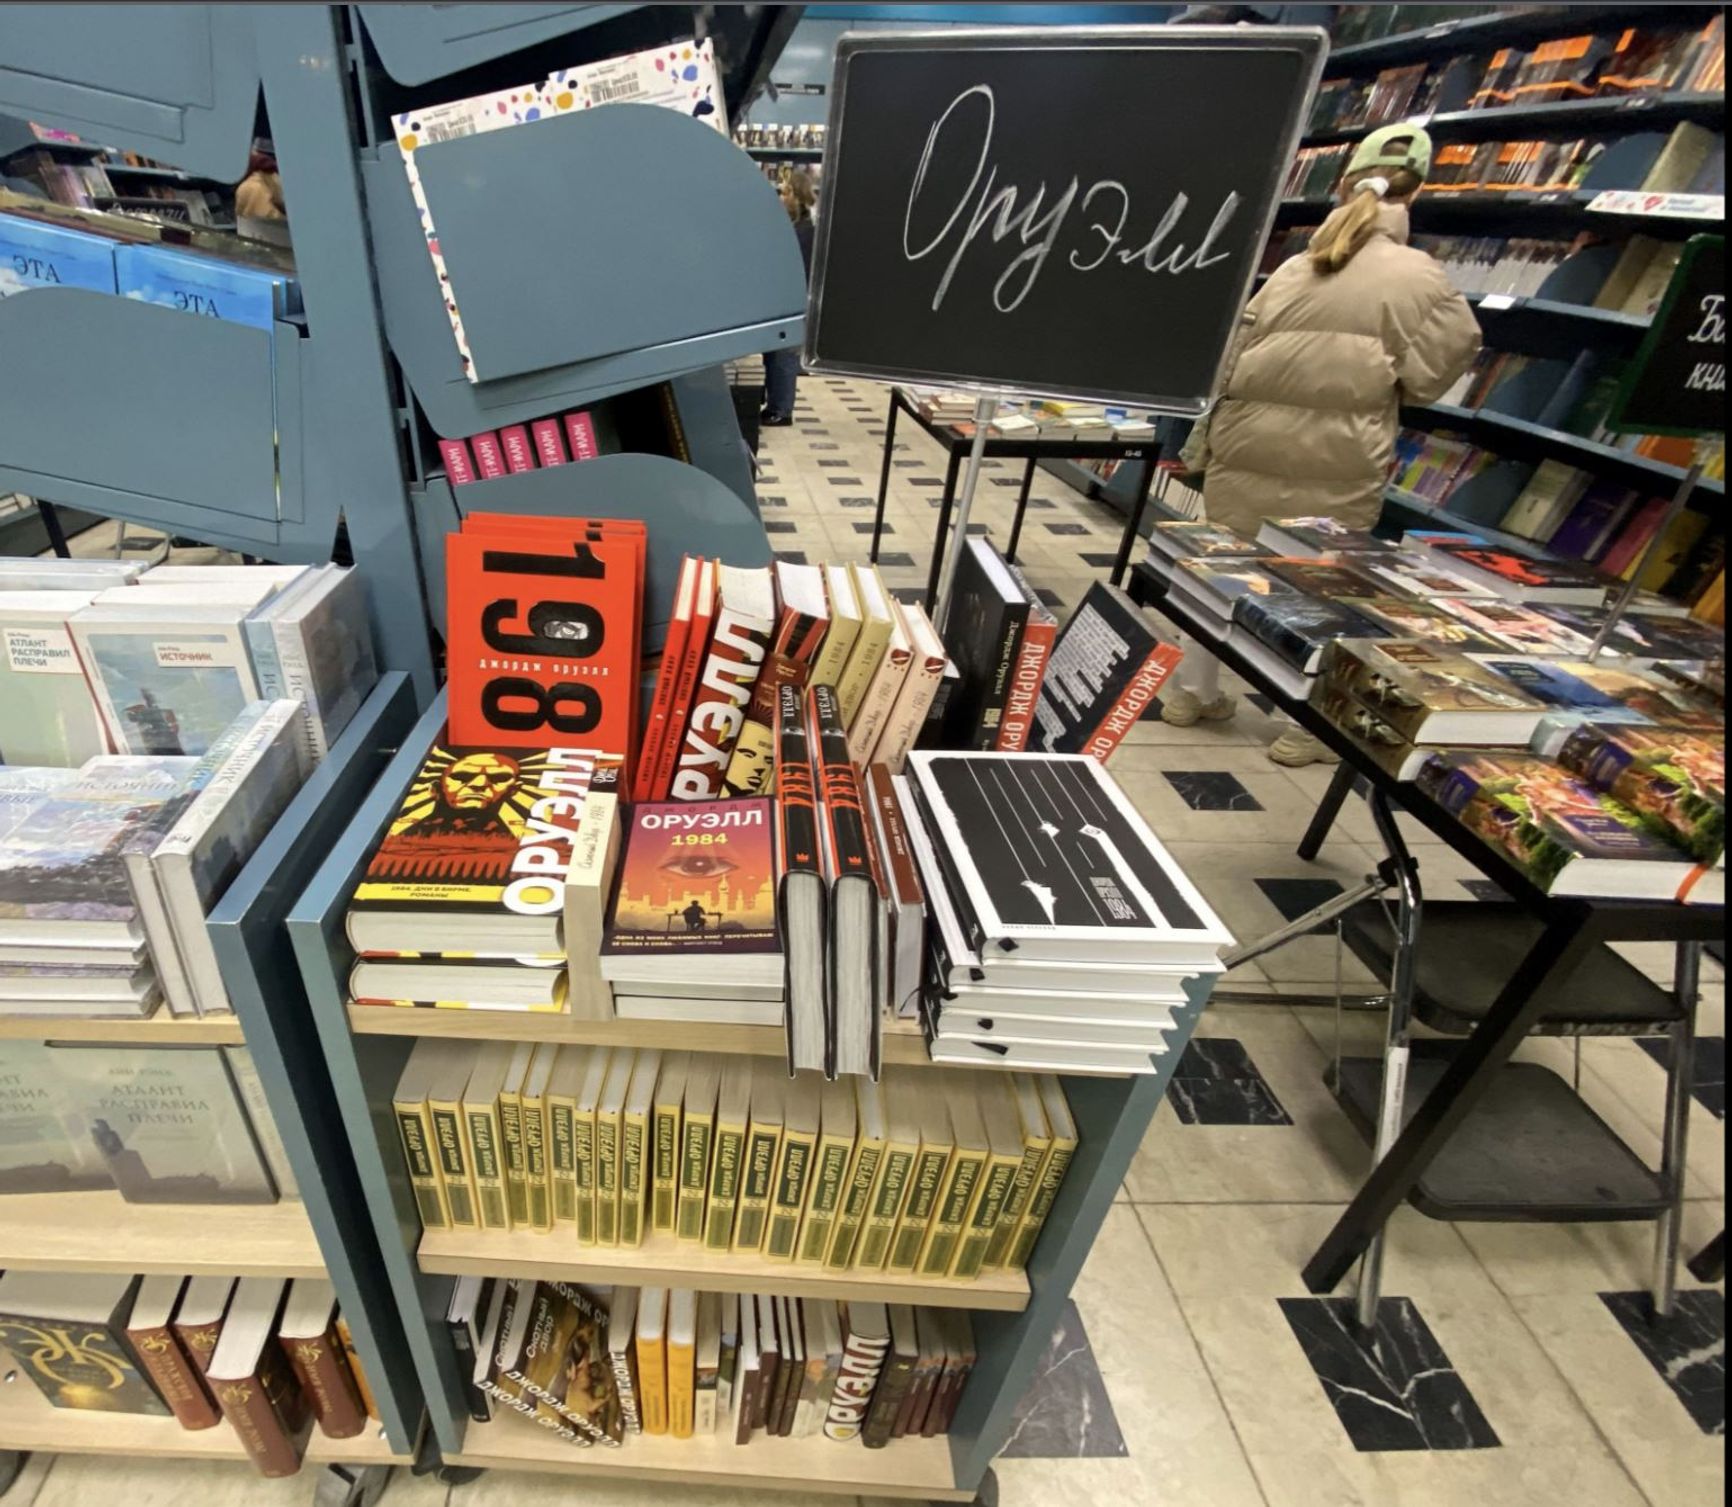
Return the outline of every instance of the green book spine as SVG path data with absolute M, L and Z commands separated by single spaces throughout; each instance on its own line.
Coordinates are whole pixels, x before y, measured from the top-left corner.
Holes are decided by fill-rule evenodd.
M 883 1159 L 883 1148 L 880 1144 L 862 1146 L 846 1188 L 825 1262 L 827 1268 L 845 1270 L 852 1263 L 859 1234 Z
M 482 1228 L 511 1228 L 504 1178 L 496 1136 L 496 1121 L 491 1113 L 468 1112 L 469 1141 L 475 1162 L 475 1175 Z
M 434 1109 L 433 1116 L 436 1145 L 454 1226 L 473 1227 L 478 1223 L 470 1189 L 459 1116 L 453 1112 Z
M 905 1211 L 894 1234 L 887 1264 L 890 1270 L 911 1272 L 915 1269 L 951 1154 L 950 1148 L 922 1151 L 916 1159 Z
M 1025 1268 L 1046 1218 L 1051 1209 L 1074 1153 L 1074 1146 L 1055 1145 L 1047 1161 L 1039 1185 L 1007 1258 L 1007 1264 L 1013 1271 Z
M 596 1243 L 595 1187 L 596 1183 L 595 1138 L 595 1121 L 593 1115 L 574 1115 L 574 1146 L 576 1214 L 576 1238 L 579 1244 L 592 1245 Z
M 523 1139 L 525 1169 L 524 1173 L 528 1196 L 528 1216 L 530 1227 L 539 1230 L 549 1229 L 552 1225 L 546 1139 L 546 1116 L 540 1108 L 532 1110 L 525 1107 L 520 1116 L 520 1126 Z
M 986 1249 L 983 1266 L 992 1270 L 1004 1264 L 1029 1205 L 1050 1149 L 1050 1142 L 1040 1141 L 1026 1144 L 1022 1159 L 1015 1170 L 1011 1186 Z
M 725 1251 L 731 1247 L 734 1216 L 738 1195 L 741 1160 L 744 1139 L 743 1132 L 725 1128 L 716 1135 L 714 1161 L 709 1185 L 708 1206 L 704 1222 L 704 1245 L 708 1250 Z
M 984 1186 L 960 1239 L 951 1274 L 966 1279 L 977 1278 L 983 1268 L 987 1250 L 997 1230 L 998 1222 L 1013 1183 L 1018 1164 L 1002 1161 L 988 1163 Z
M 575 1223 L 577 1206 L 574 1115 L 569 1106 L 556 1104 L 550 1108 L 549 1123 L 553 1216 L 556 1222 Z
M 619 1116 L 598 1115 L 595 1142 L 596 1178 L 596 1238 L 598 1244 L 610 1246 L 618 1242 Z
M 733 1250 L 757 1252 L 763 1243 L 774 1176 L 776 1155 L 780 1142 L 779 1129 L 754 1129 L 747 1137 L 744 1171 L 736 1220 Z
M 526 1161 L 519 1101 L 515 1095 L 502 1095 L 499 1102 L 500 1125 L 504 1145 L 507 1194 L 513 1227 L 527 1227 L 530 1223 L 526 1171 Z
M 623 1125 L 620 1164 L 619 1240 L 622 1245 L 635 1246 L 640 1245 L 643 1235 L 645 1152 L 645 1127 L 641 1119 L 635 1120 L 628 1117 Z
M 651 1225 L 656 1232 L 672 1232 L 675 1228 L 680 1169 L 680 1109 L 676 1106 L 671 1109 L 657 1109 L 654 1116 Z
M 842 1142 L 833 1142 L 821 1148 L 805 1223 L 799 1238 L 798 1261 L 821 1263 L 827 1254 L 829 1242 L 841 1201 L 851 1147 Z
M 764 1254 L 773 1259 L 786 1260 L 792 1257 L 803 1210 L 813 1148 L 808 1141 L 792 1141 L 785 1146 L 780 1175 L 775 1188 L 765 1234 Z
M 912 1151 L 891 1149 L 886 1153 L 882 1174 L 861 1234 L 855 1265 L 861 1269 L 878 1270 L 884 1266 L 916 1156 Z
M 687 1121 L 682 1138 L 681 1175 L 676 1221 L 676 1235 L 679 1240 L 699 1242 L 703 1239 L 704 1213 L 712 1134 L 712 1126 L 706 1121 Z

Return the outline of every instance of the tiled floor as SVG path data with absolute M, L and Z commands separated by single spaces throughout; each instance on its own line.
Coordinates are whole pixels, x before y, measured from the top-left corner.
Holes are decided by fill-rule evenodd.
M 1674 1318 L 1651 1328 L 1642 1307 L 1651 1231 L 1648 1225 L 1447 1225 L 1404 1210 L 1392 1221 L 1376 1335 L 1363 1343 L 1343 1324 L 1343 1303 L 1312 1298 L 1298 1274 L 1366 1173 L 1369 1152 L 1322 1083 L 1332 1053 L 1376 1051 L 1383 1016 L 1290 1002 L 1334 987 L 1333 941 L 1309 936 L 1226 977 L 1225 986 L 1257 1002 L 1211 1005 L 1113 1208 L 996 1471 L 1004 1504 L 1178 1504 L 1182 1507 L 1555 1507 L 1691 1507 L 1724 1499 L 1724 1292 L 1689 1279 Z M 1237 934 L 1261 935 L 1370 869 L 1375 836 L 1363 805 L 1352 801 L 1318 860 L 1305 864 L 1292 851 L 1328 775 L 1276 768 L 1261 752 L 1276 730 L 1263 708 L 1245 703 L 1233 723 L 1178 729 L 1145 720 L 1115 757 L 1113 771 Z M 776 548 L 814 560 L 865 558 L 886 397 L 875 384 L 803 378 L 796 427 L 765 432 L 763 494 Z M 71 1458 L 38 1466 L 3 1507 L 77 1507 L 119 1499 L 131 1507 L 249 1507 L 308 1500 L 305 1481 L 261 1482 L 240 1471 Z M 1112 560 L 1120 518 L 1038 472 L 1021 558 L 1063 617 Z M 522 1501 L 614 1507 L 672 1501 L 697 1507 L 740 1507 L 781 1499 L 719 1489 L 672 1489 L 493 1474 L 466 1488 L 401 1477 L 390 1485 L 384 1507 L 502 1507 Z M 1724 973 L 1705 963 L 1685 1250 L 1697 1249 L 1724 1225 Z M 1634 1041 L 1589 1040 L 1580 1055 L 1583 1095 L 1643 1157 L 1656 1160 L 1665 1093 L 1660 1061 Z M 904 422 L 891 472 L 885 580 L 901 593 L 924 589 L 943 453 Z M 1474 873 L 1451 850 L 1410 829 L 1430 896 L 1473 896 Z M 974 517 L 996 539 L 1008 537 L 1015 490 L 981 487 Z M 1529 1042 L 1521 1054 L 1570 1075 L 1577 1065 L 1567 1042 Z M 1640 966 L 1668 980 L 1670 952 L 1650 945 L 1623 949 Z M 1351 958 L 1342 971 L 1349 991 L 1371 979 Z M 1014 482 L 1012 463 L 988 463 L 987 479 Z

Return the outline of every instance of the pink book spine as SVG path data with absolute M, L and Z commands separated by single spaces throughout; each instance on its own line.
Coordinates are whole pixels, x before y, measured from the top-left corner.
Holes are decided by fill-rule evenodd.
M 592 421 L 587 412 L 575 412 L 564 415 L 564 423 L 573 459 L 579 461 L 596 458 L 599 453 Z
M 536 463 L 528 432 L 523 425 L 510 425 L 499 430 L 499 437 L 509 471 L 515 473 L 536 470 Z
M 447 476 L 453 486 L 470 484 L 476 480 L 475 469 L 467 446 L 462 439 L 451 440 L 442 439 L 438 441 L 440 452 L 445 464 Z
M 568 459 L 558 422 L 552 419 L 541 419 L 533 422 L 532 428 L 536 452 L 543 468 L 566 464 Z
M 471 436 L 469 442 L 473 451 L 480 479 L 493 479 L 507 474 L 507 467 L 499 436 L 490 430 Z

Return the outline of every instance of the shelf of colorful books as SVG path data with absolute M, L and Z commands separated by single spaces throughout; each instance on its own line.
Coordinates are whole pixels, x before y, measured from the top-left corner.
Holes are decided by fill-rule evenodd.
M 1712 126 L 1723 120 L 1725 100 L 1721 92 L 1680 92 L 1562 101 L 1531 105 L 1443 112 L 1432 115 L 1425 125 L 1435 141 L 1448 142 L 1527 140 L 1599 130 L 1654 130 L 1668 128 L 1684 120 Z M 1376 127 L 1360 125 L 1307 133 L 1302 144 L 1310 147 L 1359 140 Z
M 685 1486 L 709 1484 L 739 1488 L 786 1488 L 796 1482 L 806 1491 L 840 1495 L 935 1500 L 971 1500 L 975 1493 L 957 1488 L 949 1437 L 901 1438 L 880 1449 L 867 1449 L 857 1442 L 839 1443 L 817 1435 L 795 1438 L 756 1437 L 743 1447 L 722 1434 L 690 1439 L 632 1434 L 617 1448 L 576 1448 L 530 1422 L 503 1411 L 491 1423 L 469 1423 L 460 1453 L 444 1455 L 445 1463 L 461 1467 L 647 1478 Z
M 1325 69 L 1330 76 L 1373 74 L 1385 67 L 1485 51 L 1502 46 L 1537 42 L 1605 27 L 1629 25 L 1638 10 L 1644 25 L 1701 24 L 1702 7 L 1689 5 L 1661 4 L 1634 7 L 1627 2 L 1619 4 L 1579 4 L 1496 8 L 1492 13 L 1441 20 L 1435 24 L 1332 48 Z
M 62 1017 L 0 1013 L 0 1039 L 47 1041 L 80 1041 L 145 1045 L 244 1044 L 244 1038 L 239 1021 L 235 1016 L 175 1017 L 160 1007 L 154 1015 L 144 1018 Z
M 10 1194 L 0 1201 L 0 1269 L 99 1272 L 177 1273 L 248 1276 L 323 1277 L 327 1270 L 304 1204 L 290 1199 L 271 1204 L 156 1204 L 128 1202 L 115 1190 Z
M 1020 1313 L 1029 1304 L 1030 1286 L 1025 1272 L 1000 1270 L 957 1281 L 886 1272 L 831 1271 L 816 1264 L 768 1260 L 754 1253 L 713 1253 L 665 1232 L 649 1234 L 638 1247 L 579 1246 L 565 1233 L 448 1229 L 424 1231 L 417 1259 L 424 1274 L 458 1276 L 503 1275 L 595 1285 L 619 1283 L 734 1292 L 764 1292 L 787 1296 L 882 1302 Z
M 1556 558 L 1550 552 L 1536 542 L 1463 517 L 1449 511 L 1447 507 L 1400 488 L 1391 486 L 1385 490 L 1385 501 L 1390 506 L 1419 516 L 1438 526 L 1470 532 L 1495 546 L 1509 548 L 1544 559 Z

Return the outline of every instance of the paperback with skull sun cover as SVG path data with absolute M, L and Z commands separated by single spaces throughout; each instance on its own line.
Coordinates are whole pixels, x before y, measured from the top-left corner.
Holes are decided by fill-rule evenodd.
M 471 952 L 516 955 L 561 952 L 564 881 L 584 799 L 598 768 L 621 760 L 586 748 L 492 749 L 436 744 L 429 752 L 369 864 L 348 911 L 347 928 L 351 944 L 360 952 Z

